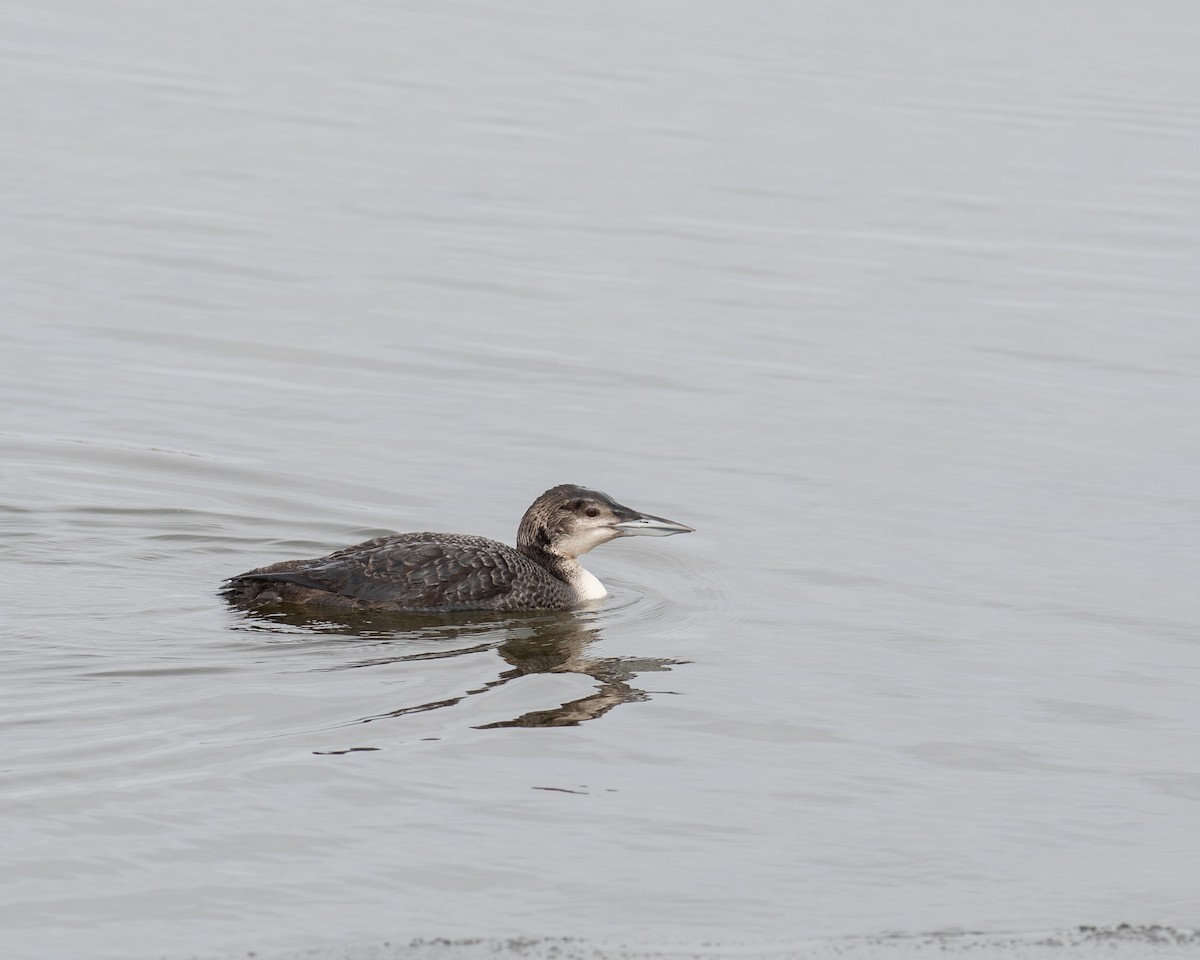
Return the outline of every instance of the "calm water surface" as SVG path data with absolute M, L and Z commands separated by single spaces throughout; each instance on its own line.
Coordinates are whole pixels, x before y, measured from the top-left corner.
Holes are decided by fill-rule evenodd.
M 0 925 L 8 958 L 184 958 L 326 950 L 353 957 L 418 938 L 570 937 L 608 947 L 771 950 L 820 941 L 965 929 L 996 937 L 1094 924 L 1200 925 L 1200 323 L 1200 68 L 1195 4 L 1165 1 L 1101 12 L 1084 4 L 795 4 L 307 3 L 17 2 L 0 11 L 0 66 L 8 80 L 3 132 L 0 568 L 3 600 Z M 244 615 L 216 597 L 222 576 L 394 530 L 454 530 L 508 539 L 536 493 L 572 481 L 698 528 L 695 536 L 607 545 L 590 565 L 613 596 L 581 615 L 334 621 Z

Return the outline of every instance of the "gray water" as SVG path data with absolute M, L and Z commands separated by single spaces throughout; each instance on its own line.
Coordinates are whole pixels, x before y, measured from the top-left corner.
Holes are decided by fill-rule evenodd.
M 301 954 L 374 958 L 384 943 L 485 938 L 488 953 L 551 937 L 602 950 L 783 951 L 898 936 L 918 954 L 944 950 L 930 932 L 976 930 L 984 946 L 1085 925 L 1200 924 L 1200 69 L 1196 4 L 729 3 L 162 3 L 37 0 L 0 9 L 3 349 L 0 353 L 0 579 L 3 589 L 0 927 L 4 958 L 174 958 Z M 570 616 L 343 622 L 243 614 L 215 594 L 222 577 L 274 560 L 317 555 L 386 530 L 449 530 L 509 539 L 532 497 L 558 482 L 580 482 L 698 530 L 695 535 L 604 546 L 588 565 L 612 591 L 602 608 Z

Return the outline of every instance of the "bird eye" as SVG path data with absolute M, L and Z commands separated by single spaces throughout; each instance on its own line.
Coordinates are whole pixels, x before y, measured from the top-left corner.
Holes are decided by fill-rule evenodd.
M 591 506 L 586 509 L 585 513 L 589 518 L 593 518 L 599 516 L 600 511 L 597 507 Z

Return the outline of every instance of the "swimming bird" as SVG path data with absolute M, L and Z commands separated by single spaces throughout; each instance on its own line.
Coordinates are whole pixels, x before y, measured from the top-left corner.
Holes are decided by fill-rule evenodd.
M 255 605 L 285 603 L 373 611 L 566 610 L 603 597 L 608 593 L 599 580 L 581 566 L 578 558 L 598 545 L 626 535 L 665 536 L 693 531 L 692 527 L 627 508 L 604 493 L 571 483 L 552 487 L 536 499 L 520 520 L 516 548 L 484 537 L 424 532 L 378 537 L 312 560 L 289 560 L 262 567 L 230 578 L 223 590 L 232 601 Z

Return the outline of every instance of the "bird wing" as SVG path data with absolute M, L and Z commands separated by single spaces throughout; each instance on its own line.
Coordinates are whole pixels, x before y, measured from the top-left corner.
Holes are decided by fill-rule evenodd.
M 525 561 L 515 550 L 500 543 L 476 538 L 459 538 L 454 535 L 412 534 L 373 539 L 338 551 L 318 559 L 277 564 L 236 578 L 292 583 L 364 601 L 391 602 L 410 607 L 439 607 L 483 603 L 507 592 Z

